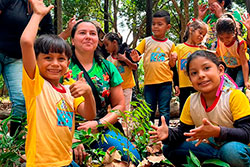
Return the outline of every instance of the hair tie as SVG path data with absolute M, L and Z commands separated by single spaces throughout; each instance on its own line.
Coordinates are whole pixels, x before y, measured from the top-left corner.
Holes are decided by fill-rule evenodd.
M 196 21 L 196 18 L 192 18 L 187 24 L 187 26 L 190 26 L 190 24 Z

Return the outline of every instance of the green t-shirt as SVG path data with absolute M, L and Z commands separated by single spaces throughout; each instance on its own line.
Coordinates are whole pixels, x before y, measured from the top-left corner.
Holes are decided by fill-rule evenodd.
M 206 44 L 207 48 L 211 50 L 216 50 L 217 44 L 216 27 L 216 23 L 218 19 L 215 15 L 216 14 L 211 14 L 207 16 L 202 20 L 208 25 L 208 30 Z M 241 17 L 238 11 L 235 11 L 231 12 L 235 19 L 235 21 L 236 21 L 240 23 Z
M 95 86 L 101 100 L 101 104 L 102 108 L 107 110 L 108 106 L 110 103 L 109 97 L 110 93 L 110 88 L 113 87 L 117 86 L 123 82 L 123 81 L 118 71 L 114 65 L 110 62 L 104 59 L 103 59 L 100 67 L 94 58 L 92 68 L 88 71 L 87 71 L 91 79 Z M 75 80 L 77 80 L 79 72 L 81 71 L 77 64 L 75 64 L 71 61 L 69 68 L 70 75 L 67 75 L 64 79 L 65 80 L 69 81 L 71 77 Z M 97 117 L 101 118 L 99 117 L 104 114 L 102 113 L 98 113 L 97 111 Z

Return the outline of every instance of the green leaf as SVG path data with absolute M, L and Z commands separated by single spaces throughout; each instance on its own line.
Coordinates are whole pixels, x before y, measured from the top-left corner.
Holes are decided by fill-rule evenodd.
M 170 165 L 174 165 L 167 159 L 164 160 L 160 162 L 162 162 L 162 163 Z
M 219 166 L 226 167 L 230 167 L 230 165 L 229 164 L 218 159 L 208 159 L 210 160 L 206 160 L 202 163 L 205 164 L 213 164 Z
M 74 149 L 80 144 L 82 143 L 80 142 L 76 142 L 72 144 L 72 149 Z
M 87 134 L 91 134 L 91 128 L 89 128 L 87 132 Z
M 116 147 L 114 147 L 110 152 L 111 155 L 115 150 L 116 152 Z
M 195 156 L 191 150 L 189 150 L 190 156 L 190 157 L 192 161 L 195 165 L 200 167 L 201 166 L 200 162 L 196 156 Z
M 188 155 L 187 157 L 187 162 L 189 167 L 201 167 L 199 166 L 198 166 L 195 164 L 194 163 L 190 157 Z

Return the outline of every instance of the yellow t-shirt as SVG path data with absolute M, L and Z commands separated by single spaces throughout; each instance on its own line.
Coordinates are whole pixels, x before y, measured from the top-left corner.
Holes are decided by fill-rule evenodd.
M 187 74 L 186 73 L 186 69 L 187 57 L 191 55 L 194 52 L 198 50 L 201 50 L 199 46 L 195 46 L 184 43 L 180 44 L 178 44 L 175 48 L 175 52 L 176 52 L 178 56 L 177 67 L 179 78 L 179 87 L 181 88 L 188 87 L 192 87 L 192 84 Z
M 70 151 L 72 144 L 72 140 L 74 132 L 75 118 L 75 110 L 80 103 L 83 102 L 83 98 L 78 98 L 78 100 L 74 100 L 69 91 L 69 90 L 62 87 L 62 89 L 54 88 L 49 82 L 45 80 L 40 76 L 38 67 L 36 66 L 35 78 L 31 80 L 23 67 L 23 78 L 22 87 L 26 105 L 27 115 L 28 131 L 26 140 L 25 151 L 27 159 L 26 167 L 58 167 L 65 166 L 70 164 L 72 160 L 72 154 Z
M 170 68 L 169 63 L 169 55 L 173 52 L 175 48 L 175 44 L 171 41 L 167 39 L 163 41 L 156 40 L 153 36 L 146 38 L 142 40 L 138 46 L 136 47 L 136 51 L 137 50 L 142 54 L 144 53 L 143 59 L 144 75 L 144 85 L 159 84 L 159 83 L 170 82 L 173 80 L 173 73 Z
M 122 89 L 133 88 L 135 86 L 135 82 L 133 74 L 132 69 L 127 66 L 123 66 L 117 59 L 115 59 L 111 56 L 110 56 L 106 59 L 115 65 L 121 76 L 123 80 L 122 84 L 121 82 Z
M 239 36 L 238 35 L 239 42 L 235 41 L 231 46 L 226 46 L 218 39 L 216 51 L 219 57 L 221 57 L 223 62 L 225 63 L 227 67 L 231 68 L 235 68 L 241 65 L 240 61 L 239 50 L 239 45 L 240 47 L 243 43 L 245 49 L 246 55 L 247 60 L 249 60 L 249 56 L 247 52 L 247 46 L 246 41 L 245 41 Z
M 229 128 L 233 128 L 234 126 L 233 125 L 235 121 L 246 116 L 250 115 L 250 107 L 249 102 L 245 95 L 239 90 L 231 88 L 225 91 L 222 91 L 221 95 L 219 96 L 209 108 L 206 108 L 204 98 L 202 97 L 200 92 L 195 93 L 189 96 L 185 103 L 180 119 L 182 122 L 188 125 L 194 125 L 197 127 L 201 125 L 202 125 L 202 120 L 203 118 L 207 118 L 212 124 L 217 125 L 224 126 Z

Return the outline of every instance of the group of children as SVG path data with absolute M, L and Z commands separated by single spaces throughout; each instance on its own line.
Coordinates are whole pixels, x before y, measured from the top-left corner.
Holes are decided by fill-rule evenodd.
M 153 15 L 152 26 L 153 35 L 142 40 L 136 49 L 140 54 L 144 54 L 143 58 L 144 76 L 144 93 L 145 99 L 149 106 L 153 111 L 151 118 L 153 122 L 157 104 L 161 117 L 159 124 L 164 123 L 159 128 L 154 126 L 155 132 L 149 132 L 155 136 L 150 137 L 159 140 L 163 140 L 165 144 L 164 149 L 165 156 L 174 162 L 174 164 L 180 165 L 186 161 L 186 155 L 189 155 L 189 149 L 202 160 L 217 158 L 223 160 L 233 166 L 250 166 L 249 150 L 250 136 L 250 109 L 248 100 L 243 93 L 235 88 L 250 88 L 249 77 L 249 57 L 247 53 L 247 44 L 238 34 L 237 25 L 232 15 L 228 14 L 223 15 L 216 23 L 216 28 L 218 40 L 216 52 L 208 51 L 203 43 L 208 28 L 206 23 L 197 19 L 193 19 L 187 26 L 182 43 L 177 45 L 165 37 L 166 32 L 170 29 L 170 16 L 168 12 L 162 10 L 157 12 Z M 179 96 L 180 102 L 180 127 L 172 129 L 167 127 L 169 121 L 170 99 L 171 101 L 173 75 L 177 75 L 177 84 L 174 89 Z M 177 73 L 173 74 L 172 70 L 177 63 Z M 138 61 L 138 55 L 131 56 Z M 107 50 L 108 45 L 104 43 Z M 223 73 L 225 68 L 227 74 Z M 107 35 L 106 40 L 110 40 Z
M 249 71 L 248 62 L 248 56 L 246 52 L 246 43 L 237 34 L 236 24 L 232 16 L 226 15 L 219 19 L 216 26 L 218 41 L 217 54 L 205 50 L 201 44 L 207 32 L 207 25 L 199 20 L 193 20 L 187 27 L 184 38 L 184 43 L 177 45 L 165 37 L 165 33 L 170 29 L 170 14 L 162 9 L 153 15 L 152 26 L 153 35 L 142 40 L 136 48 L 137 51 L 131 51 L 127 46 L 122 45 L 121 38 L 115 33 L 108 33 L 104 39 L 104 44 L 110 55 L 109 60 L 115 63 L 124 81 L 122 86 L 128 101 L 130 101 L 134 82 L 132 71 L 137 68 L 140 57 L 138 53 L 143 54 L 144 80 L 144 92 L 146 101 L 154 112 L 158 104 L 161 120 L 160 127 L 152 126 L 156 131 L 149 132 L 155 140 L 164 140 L 164 155 L 177 165 L 184 162 L 189 150 L 193 151 L 201 160 L 216 158 L 223 160 L 233 166 L 250 166 L 250 149 L 247 145 L 250 141 L 250 108 L 248 100 L 241 91 L 230 87 L 224 83 L 224 67 L 218 60 L 219 56 L 227 68 L 228 74 L 241 86 L 250 87 L 248 80 Z M 68 68 L 71 50 L 68 44 L 62 39 L 53 35 L 42 36 L 35 40 L 39 23 L 44 16 L 51 10 L 53 6 L 46 7 L 42 1 L 36 0 L 30 0 L 34 11 L 30 20 L 21 37 L 21 44 L 23 60 L 23 91 L 26 101 L 28 128 L 26 143 L 27 166 L 76 166 L 72 160 L 71 148 L 74 130 L 74 122 L 75 112 L 81 114 L 85 119 L 90 120 L 94 119 L 96 115 L 96 107 L 90 87 L 82 77 L 82 73 L 78 74 L 80 79 L 68 88 L 58 82 Z M 175 68 L 177 63 L 179 85 L 175 86 L 176 92 L 180 92 L 180 100 L 182 111 L 180 118 L 180 125 L 176 128 L 168 128 L 169 120 L 170 101 L 172 96 L 172 89 L 173 73 L 171 68 Z M 151 121 L 154 119 L 154 113 L 152 113 Z M 127 110 L 129 110 L 129 103 L 127 103 Z

